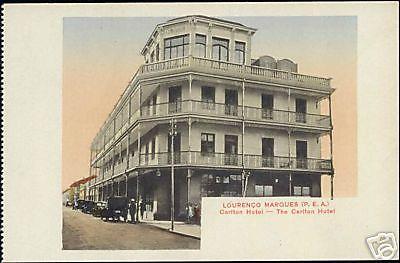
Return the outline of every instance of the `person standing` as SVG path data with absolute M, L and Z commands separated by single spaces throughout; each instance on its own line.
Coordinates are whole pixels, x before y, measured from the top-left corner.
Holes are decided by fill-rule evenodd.
M 145 209 L 146 211 L 146 205 L 143 199 L 142 199 L 140 203 L 140 209 L 141 219 L 143 220 Z
M 73 209 L 76 210 L 77 210 L 78 207 L 77 198 L 74 198 L 74 204 Z
M 194 209 L 192 204 L 190 202 L 188 205 L 188 216 L 189 224 L 193 223 L 192 222 L 192 221 L 194 214 Z
M 136 204 L 135 199 L 131 199 L 131 201 L 129 205 L 129 212 L 131 216 L 131 223 L 134 224 L 136 223 L 135 217 L 136 215 Z

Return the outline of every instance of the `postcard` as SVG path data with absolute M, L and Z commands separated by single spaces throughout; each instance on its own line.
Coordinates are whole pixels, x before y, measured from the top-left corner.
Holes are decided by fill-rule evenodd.
M 398 6 L 395 2 L 375 3 L 256 3 L 76 4 L 5 4 L 3 10 L 4 143 L 3 202 L 3 260 L 8 261 L 56 261 L 285 260 L 398 259 Z

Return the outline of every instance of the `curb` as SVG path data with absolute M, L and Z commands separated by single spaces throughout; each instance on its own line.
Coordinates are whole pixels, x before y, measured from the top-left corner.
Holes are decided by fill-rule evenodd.
M 159 229 L 170 233 L 176 234 L 178 235 L 187 237 L 199 240 L 201 240 L 201 238 L 196 236 L 180 232 L 174 231 L 169 230 L 171 229 L 165 229 L 167 228 L 160 227 L 156 225 L 147 223 L 139 222 L 139 224 L 142 224 Z

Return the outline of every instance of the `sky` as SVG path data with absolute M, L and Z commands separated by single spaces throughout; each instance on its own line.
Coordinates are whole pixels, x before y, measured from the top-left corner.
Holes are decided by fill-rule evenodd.
M 148 38 L 157 24 L 164 22 L 173 17 L 122 17 L 116 18 L 104 17 L 102 18 L 64 18 L 63 29 L 63 82 L 62 93 L 63 99 L 62 118 L 62 189 L 66 189 L 71 183 L 89 175 L 90 144 L 135 72 L 144 61 L 140 53 Z M 333 159 L 335 170 L 335 195 L 341 197 L 349 197 L 357 195 L 357 82 L 357 19 L 351 16 L 345 17 L 337 16 L 327 17 L 309 16 L 295 17 L 218 17 L 237 22 L 258 29 L 252 40 L 252 59 L 264 55 L 270 55 L 279 59 L 288 58 L 297 63 L 299 73 L 332 78 L 332 87 L 336 89 L 332 97 L 333 133 Z M 323 181 L 324 187 L 329 182 Z M 324 147 L 323 152 L 328 151 Z

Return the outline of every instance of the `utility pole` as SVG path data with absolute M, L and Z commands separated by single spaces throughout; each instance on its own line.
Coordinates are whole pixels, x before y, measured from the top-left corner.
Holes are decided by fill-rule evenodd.
M 174 214 L 175 210 L 174 203 L 174 138 L 177 134 L 176 120 L 175 119 L 171 119 L 170 121 L 169 134 L 171 137 L 171 143 L 170 147 L 171 151 L 171 231 L 175 230 L 174 229 Z

